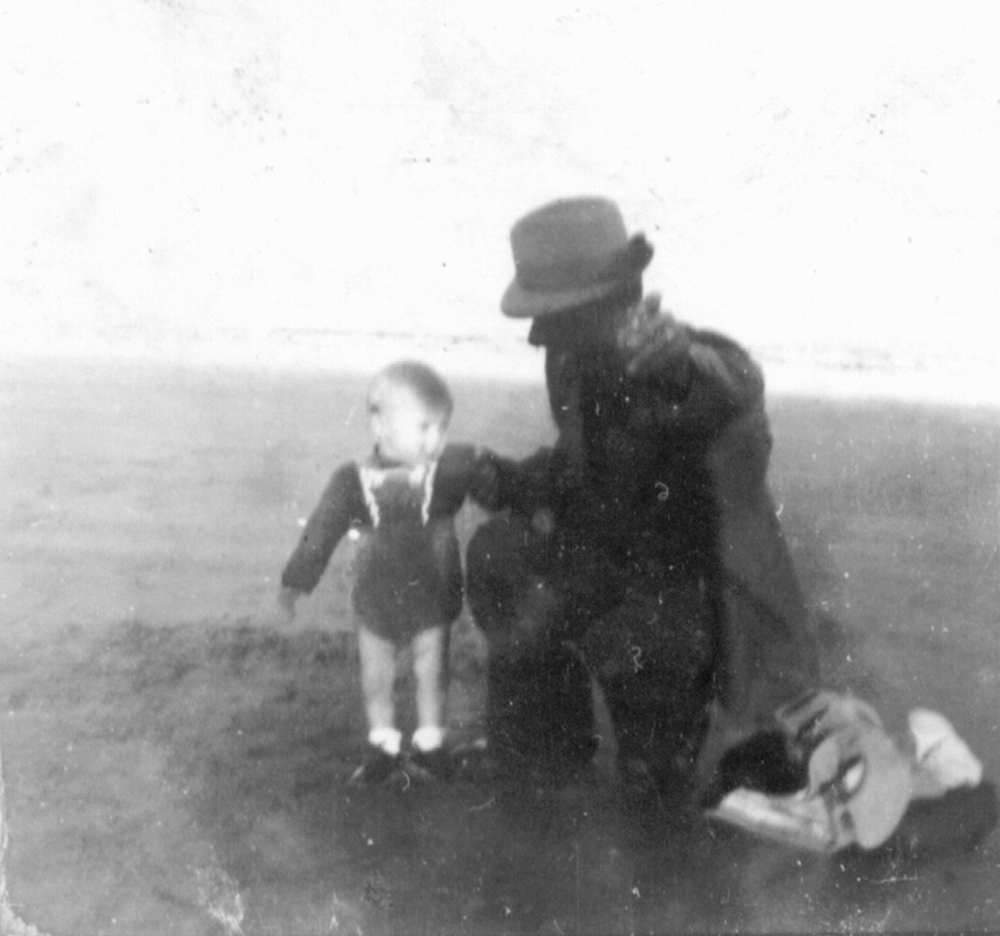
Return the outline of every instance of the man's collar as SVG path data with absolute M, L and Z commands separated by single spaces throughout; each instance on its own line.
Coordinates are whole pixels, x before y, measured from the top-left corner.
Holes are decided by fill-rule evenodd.
M 616 303 L 615 305 L 605 304 L 598 307 L 591 306 L 534 318 L 528 337 L 528 342 L 535 347 L 576 349 L 613 347 L 619 322 L 624 316 L 626 306 Z

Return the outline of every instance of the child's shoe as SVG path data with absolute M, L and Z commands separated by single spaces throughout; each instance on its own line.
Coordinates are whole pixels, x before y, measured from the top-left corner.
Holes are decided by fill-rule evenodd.
M 381 748 L 369 744 L 363 763 L 352 773 L 348 781 L 349 785 L 359 787 L 376 785 L 385 781 L 394 773 L 399 765 L 399 756 L 390 754 Z

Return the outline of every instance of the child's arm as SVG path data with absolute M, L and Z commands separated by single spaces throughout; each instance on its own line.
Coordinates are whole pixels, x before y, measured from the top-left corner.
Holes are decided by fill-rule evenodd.
M 271 628 L 279 628 L 289 625 L 295 617 L 295 605 L 302 592 L 294 588 L 282 586 L 274 594 L 270 592 L 256 613 L 256 623 L 260 626 Z
M 317 506 L 310 517 L 296 547 L 283 570 L 279 598 L 281 605 L 293 612 L 295 602 L 300 595 L 311 593 L 318 583 L 337 544 L 353 523 L 369 521 L 356 465 L 348 464 L 336 469 Z

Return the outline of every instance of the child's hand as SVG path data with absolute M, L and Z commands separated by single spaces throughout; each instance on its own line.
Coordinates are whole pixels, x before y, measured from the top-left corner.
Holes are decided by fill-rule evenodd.
M 277 598 L 277 603 L 279 607 L 284 613 L 289 621 L 295 617 L 295 605 L 301 593 L 299 590 L 289 587 L 282 587 L 279 591 Z
M 295 616 L 295 604 L 301 593 L 295 588 L 281 587 L 277 594 L 265 600 L 258 615 L 258 623 L 262 626 L 276 628 L 288 626 L 293 620 Z

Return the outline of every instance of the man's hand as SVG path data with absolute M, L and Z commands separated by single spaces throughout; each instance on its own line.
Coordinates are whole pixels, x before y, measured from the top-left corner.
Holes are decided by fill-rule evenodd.
M 647 296 L 629 310 L 628 318 L 617 334 L 618 347 L 625 357 L 627 372 L 632 375 L 639 375 L 667 368 L 685 358 L 691 346 L 690 332 L 686 327 L 676 322 L 671 312 L 660 308 L 660 295 L 654 293 Z

